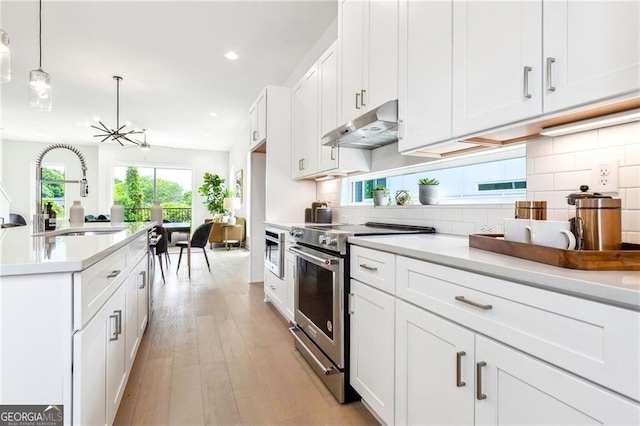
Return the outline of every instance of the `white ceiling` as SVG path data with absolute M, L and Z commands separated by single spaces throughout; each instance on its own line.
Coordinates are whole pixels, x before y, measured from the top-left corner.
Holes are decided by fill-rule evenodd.
M 0 120 L 3 139 L 84 144 L 98 144 L 101 139 L 92 136 L 99 132 L 85 126 L 97 116 L 109 127 L 116 127 L 116 85 L 112 75 L 123 76 L 120 86 L 120 125 L 129 120 L 132 128 L 148 128 L 148 140 L 152 147 L 165 146 L 226 151 L 248 138 L 248 109 L 260 90 L 267 84 L 282 85 L 337 16 L 336 0 L 306 1 L 43 1 L 43 69 L 52 75 L 53 109 L 50 113 L 31 111 L 28 106 L 28 71 L 38 68 L 38 1 L 2 1 L 0 5 L 0 27 L 7 32 L 11 40 L 12 80 L 0 87 L 2 98 Z M 222 56 L 229 50 L 235 50 L 241 58 L 233 62 Z

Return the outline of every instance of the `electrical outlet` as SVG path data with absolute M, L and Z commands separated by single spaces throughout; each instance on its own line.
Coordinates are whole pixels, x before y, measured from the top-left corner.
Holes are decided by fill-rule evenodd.
M 591 190 L 598 192 L 612 193 L 611 192 L 617 193 L 619 189 L 618 178 L 618 160 L 612 160 L 608 161 L 605 161 L 592 164 L 591 175 Z
M 497 224 L 488 223 L 480 226 L 479 227 L 479 232 L 485 234 L 490 234 L 497 233 Z

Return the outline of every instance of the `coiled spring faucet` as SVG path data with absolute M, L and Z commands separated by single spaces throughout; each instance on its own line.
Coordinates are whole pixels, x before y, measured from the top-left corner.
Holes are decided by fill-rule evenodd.
M 77 148 L 67 144 L 58 143 L 50 145 L 46 148 L 37 156 L 36 161 L 35 197 L 36 203 L 33 224 L 33 229 L 34 233 L 40 233 L 44 231 L 44 226 L 47 215 L 42 212 L 42 183 L 80 183 L 80 197 L 88 197 L 88 183 L 86 177 L 87 166 L 84 156 Z M 60 148 L 69 150 L 76 154 L 80 161 L 83 175 L 80 180 L 42 180 L 42 160 L 49 151 Z

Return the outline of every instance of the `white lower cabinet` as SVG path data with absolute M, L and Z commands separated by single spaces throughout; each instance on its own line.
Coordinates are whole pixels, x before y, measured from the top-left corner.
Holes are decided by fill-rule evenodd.
M 277 277 L 269 270 L 265 269 L 264 289 L 265 293 L 265 301 L 270 301 L 282 315 L 289 320 L 293 320 L 287 313 L 287 285 L 286 281 Z
M 362 282 L 352 278 L 349 298 L 351 358 L 350 383 L 370 408 L 387 424 L 411 425 L 530 424 L 540 425 L 595 424 L 640 424 L 640 403 L 637 397 L 638 363 L 640 317 L 637 312 L 432 263 L 354 246 L 351 251 L 360 263 L 369 266 L 372 258 L 395 269 L 394 275 L 371 276 L 361 273 Z
M 350 361 L 350 384 L 385 423 L 389 424 L 393 423 L 394 410 L 393 405 L 394 394 L 393 390 L 394 374 L 394 331 L 395 297 L 355 280 L 351 280 L 350 311 L 351 318 L 350 323 L 351 340 Z
M 474 372 L 474 333 L 464 328 L 398 299 L 396 306 L 396 374 L 395 382 L 396 396 L 395 423 L 401 425 L 409 424 L 458 425 L 474 424 L 473 400 L 475 383 Z
M 124 325 L 126 304 L 126 288 L 123 284 L 83 329 L 74 335 L 73 375 L 74 399 L 73 423 L 78 425 L 93 424 L 111 424 L 115 417 L 117 410 L 126 382 L 126 371 L 125 334 L 126 330 Z

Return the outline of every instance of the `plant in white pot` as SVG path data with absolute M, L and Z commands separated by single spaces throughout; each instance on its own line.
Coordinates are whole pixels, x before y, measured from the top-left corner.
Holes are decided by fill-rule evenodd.
M 373 198 L 374 206 L 379 206 L 386 205 L 388 204 L 388 200 L 389 192 L 384 185 L 379 184 L 374 188 L 373 193 Z
M 439 199 L 438 189 L 439 181 L 435 178 L 423 178 L 418 181 L 419 189 L 419 200 L 422 205 L 433 205 L 438 203 Z

